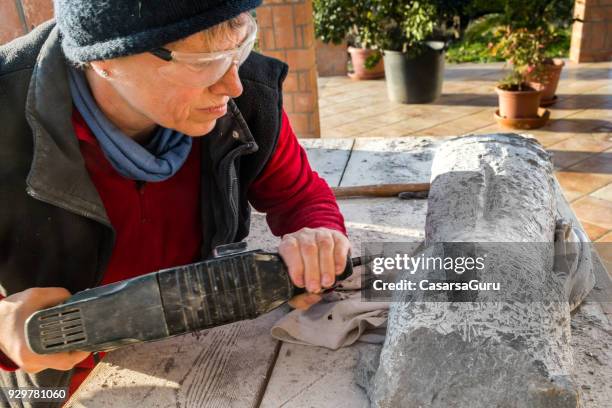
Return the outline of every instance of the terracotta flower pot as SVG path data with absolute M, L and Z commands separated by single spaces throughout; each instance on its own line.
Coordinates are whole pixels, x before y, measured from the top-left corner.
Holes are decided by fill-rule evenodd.
M 531 118 L 538 117 L 538 109 L 540 105 L 540 101 L 541 91 L 531 88 L 521 91 L 509 91 L 496 87 L 496 92 L 498 93 L 499 103 L 499 114 L 501 117 L 512 118 Z
M 318 75 L 321 77 L 334 76 L 343 76 L 347 75 L 348 56 L 347 51 L 347 43 L 343 42 L 337 45 L 332 43 L 325 43 L 317 38 L 315 48 L 316 52 L 317 68 Z
M 529 85 L 535 89 L 541 91 L 541 105 L 547 105 L 554 101 L 562 69 L 564 65 L 564 61 L 560 59 L 553 59 L 550 64 L 544 64 L 544 71 L 542 80 L 538 82 L 533 81 L 529 81 Z
M 379 62 L 371 69 L 365 68 L 365 62 L 368 57 L 376 52 L 375 50 L 359 48 L 347 47 L 350 54 L 354 73 L 348 75 L 354 79 L 375 79 L 384 77 L 384 70 L 383 59 L 381 58 Z

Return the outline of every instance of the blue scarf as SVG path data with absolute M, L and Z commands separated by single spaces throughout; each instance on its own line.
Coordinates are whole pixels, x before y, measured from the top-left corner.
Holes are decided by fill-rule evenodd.
M 175 174 L 185 162 L 190 152 L 192 144 L 192 138 L 172 129 L 158 127 L 150 141 L 143 146 L 127 136 L 107 119 L 96 103 L 89 89 L 84 73 L 72 67 L 69 67 L 69 84 L 74 104 L 97 139 L 105 155 L 112 165 L 120 174 L 129 179 L 154 182 L 166 180 Z

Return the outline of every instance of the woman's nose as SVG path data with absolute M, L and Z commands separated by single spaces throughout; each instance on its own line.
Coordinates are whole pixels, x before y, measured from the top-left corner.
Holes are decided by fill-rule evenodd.
M 214 93 L 219 94 L 227 95 L 233 98 L 235 98 L 241 95 L 243 91 L 243 87 L 240 79 L 238 73 L 238 65 L 233 63 L 228 70 L 219 81 L 209 87 L 209 90 Z

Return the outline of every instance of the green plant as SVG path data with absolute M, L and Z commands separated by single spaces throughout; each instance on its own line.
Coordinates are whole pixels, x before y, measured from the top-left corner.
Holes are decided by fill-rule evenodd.
M 511 64 L 511 73 L 505 78 L 500 81 L 499 88 L 513 90 L 522 90 L 528 81 L 543 82 L 547 80 L 545 73 L 545 65 L 550 62 L 551 53 L 546 51 L 549 49 L 554 50 L 566 38 L 564 29 L 568 23 L 567 14 L 569 13 L 570 7 L 567 0 L 507 0 L 504 4 L 504 11 L 501 15 L 502 26 L 495 33 L 496 40 L 491 47 L 491 54 L 496 57 L 500 57 Z
M 412 56 L 416 56 L 421 53 L 425 46 L 424 42 L 439 33 L 439 20 L 438 9 L 435 2 L 431 0 L 378 0 L 376 9 L 371 15 L 378 28 L 373 34 L 374 40 L 381 49 L 404 52 Z
M 474 19 L 470 22 L 462 33 L 461 39 L 452 43 L 446 53 L 446 60 L 451 63 L 478 62 L 482 63 L 500 61 L 505 61 L 498 55 L 492 55 L 489 45 L 498 41 L 499 37 L 496 33 L 502 28 L 508 25 L 506 17 L 498 13 L 488 14 Z M 566 16 L 560 16 L 556 18 L 556 22 L 545 25 L 549 31 L 549 39 L 544 50 L 546 58 L 563 57 L 568 57 L 571 37 L 571 27 L 565 25 L 564 21 Z
M 510 74 L 501 80 L 498 85 L 501 89 L 522 91 L 527 87 L 527 82 L 543 82 L 547 81 L 544 66 L 551 61 L 546 49 L 553 49 L 562 39 L 562 29 L 568 21 L 565 17 L 569 11 L 568 0 L 507 0 L 503 5 L 503 12 L 500 16 L 499 21 L 501 25 L 493 34 L 495 40 L 490 45 L 491 56 L 505 59 L 511 66 Z
M 344 41 L 351 26 L 351 22 L 346 17 L 346 13 L 345 9 L 350 6 L 350 2 L 343 0 L 313 0 L 313 19 L 316 36 L 326 43 L 331 43 L 338 44 Z
M 346 39 L 353 46 L 378 50 L 390 50 L 404 52 L 412 56 L 417 56 L 424 48 L 424 42 L 441 33 L 440 22 L 452 13 L 452 1 L 444 0 L 313 0 L 315 31 L 316 35 L 325 42 L 332 42 L 337 44 Z M 372 68 L 380 59 L 383 55 L 379 52 L 368 58 L 365 67 Z
M 316 36 L 326 43 L 339 44 L 346 40 L 350 46 L 378 50 L 377 44 L 374 39 L 378 30 L 373 10 L 376 6 L 377 0 L 361 0 L 357 1 L 345 0 L 313 0 L 313 17 Z M 373 68 L 381 58 L 381 53 L 377 52 L 366 60 L 365 68 Z
M 456 63 L 467 62 L 483 62 L 504 61 L 501 57 L 491 55 L 489 44 L 497 40 L 496 34 L 500 26 L 503 17 L 499 14 L 494 13 L 482 16 L 471 21 L 462 34 L 461 40 L 452 43 L 449 48 L 446 55 L 447 61 Z
M 504 3 L 503 15 L 505 19 L 504 23 L 514 28 L 524 28 L 532 30 L 552 25 L 563 26 L 569 25 L 572 21 L 571 17 L 573 1 L 569 0 L 505 0 Z
M 374 7 L 376 1 L 368 0 L 350 1 L 352 0 L 313 0 L 313 17 L 315 29 L 315 35 L 326 43 L 330 43 L 339 44 L 343 41 L 348 41 L 350 45 L 361 48 L 375 48 L 372 31 L 377 29 L 372 18 L 372 7 Z
M 528 88 L 527 82 L 531 80 L 536 81 L 543 80 L 544 76 L 543 66 L 547 59 L 545 52 L 546 45 L 550 38 L 546 30 L 541 27 L 533 30 L 525 28 L 520 28 L 514 29 L 508 26 L 498 29 L 497 35 L 500 37 L 496 44 L 491 44 L 491 51 L 492 55 L 501 57 L 511 64 L 511 71 L 505 78 L 500 81 L 498 85 L 501 89 L 517 91 L 521 91 Z

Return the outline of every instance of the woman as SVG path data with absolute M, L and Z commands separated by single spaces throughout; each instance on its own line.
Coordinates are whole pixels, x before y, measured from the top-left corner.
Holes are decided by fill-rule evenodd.
M 24 320 L 34 311 L 57 304 L 76 291 L 209 257 L 214 246 L 242 240 L 249 232 L 249 203 L 265 214 L 273 234 L 283 237 L 278 247 L 294 283 L 309 292 L 294 304 L 305 308 L 321 299 L 317 293 L 334 283 L 335 275 L 343 271 L 350 246 L 342 217 L 329 186 L 312 171 L 283 111 L 281 86 L 288 68 L 280 61 L 252 52 L 257 26 L 249 13 L 261 0 L 241 0 L 223 3 L 200 1 L 111 1 L 55 0 L 55 21 L 47 22 L 27 35 L 0 47 L 0 162 L 2 210 L 0 214 L 0 294 L 7 297 L 0 301 L 0 357 L 2 386 L 68 386 L 76 365 L 91 367 L 84 352 L 37 355 L 28 350 L 23 334 Z

